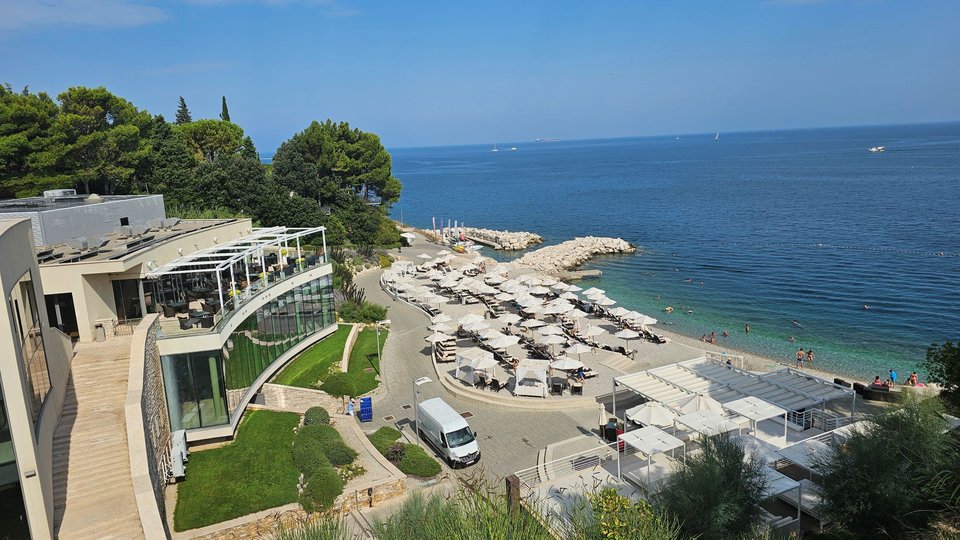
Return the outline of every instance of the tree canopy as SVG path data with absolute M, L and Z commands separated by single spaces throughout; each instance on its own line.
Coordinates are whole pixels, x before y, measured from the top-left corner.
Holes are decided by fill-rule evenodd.
M 928 348 L 926 357 L 921 363 L 921 367 L 928 372 L 930 380 L 942 386 L 940 396 L 947 406 L 956 411 L 960 411 L 960 341 L 956 346 L 952 341 L 947 341 L 943 345 L 933 344 Z
M 175 120 L 176 124 L 183 124 L 192 122 L 192 117 L 190 113 L 184 98 L 180 95 Z

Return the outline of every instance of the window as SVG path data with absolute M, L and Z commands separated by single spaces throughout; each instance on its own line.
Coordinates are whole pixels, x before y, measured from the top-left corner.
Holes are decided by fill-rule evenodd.
M 143 318 L 139 289 L 139 280 L 133 279 L 127 280 L 116 280 L 112 281 L 117 317 L 119 321 L 137 320 Z
M 12 290 L 7 302 L 20 344 L 21 365 L 25 366 L 25 375 L 31 391 L 30 398 L 33 420 L 36 424 L 44 400 L 50 389 L 50 380 L 35 292 L 33 286 L 30 272 L 26 272 L 18 281 Z

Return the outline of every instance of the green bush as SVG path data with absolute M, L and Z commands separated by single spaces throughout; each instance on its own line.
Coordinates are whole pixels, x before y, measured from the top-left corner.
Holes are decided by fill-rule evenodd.
M 324 453 L 334 466 L 343 466 L 352 463 L 359 454 L 340 440 L 329 440 L 320 442 Z
M 354 380 L 349 374 L 342 372 L 335 372 L 330 374 L 320 387 L 321 390 L 332 396 L 339 398 L 343 401 L 346 397 L 356 395 L 356 386 Z
M 385 426 L 378 429 L 378 430 L 368 437 L 374 446 L 380 453 L 386 455 L 387 450 L 395 441 L 399 440 L 401 436 L 401 432 L 393 428 Z
M 338 307 L 339 317 L 344 321 L 350 323 L 373 323 L 385 319 L 387 314 L 387 307 L 364 300 L 360 305 L 350 301 L 341 303 Z
M 294 440 L 291 449 L 291 456 L 294 464 L 301 473 L 308 474 L 324 466 L 331 467 L 331 462 L 327 457 L 321 441 L 314 438 L 298 435 Z
M 403 443 L 393 443 L 384 453 L 385 457 L 392 463 L 397 464 L 401 462 L 406 452 L 406 445 Z
M 303 491 L 300 496 L 300 505 L 308 512 L 320 512 L 328 509 L 332 506 L 336 499 L 343 491 L 343 483 L 338 472 L 333 467 L 328 466 L 318 468 L 311 474 Z
M 390 268 L 393 262 L 392 258 L 386 255 L 379 255 L 379 264 L 381 269 Z
M 423 478 L 430 478 L 435 476 L 440 473 L 441 467 L 438 461 L 426 453 L 420 446 L 408 444 L 403 457 L 397 465 L 397 466 L 403 473 Z
M 676 540 L 681 537 L 679 524 L 660 513 L 643 500 L 634 501 L 621 495 L 614 488 L 605 488 L 598 492 L 587 494 L 586 501 L 577 502 L 569 513 L 569 521 L 565 537 L 582 539 L 586 540 L 639 538 L 651 540 Z
M 315 425 L 324 425 L 330 423 L 330 417 L 328 412 L 323 407 L 312 407 L 305 412 L 304 419 L 304 426 Z
M 298 437 L 307 437 L 322 442 L 331 441 L 342 441 L 342 438 L 337 430 L 333 426 L 324 424 L 305 425 L 301 427 L 298 432 Z

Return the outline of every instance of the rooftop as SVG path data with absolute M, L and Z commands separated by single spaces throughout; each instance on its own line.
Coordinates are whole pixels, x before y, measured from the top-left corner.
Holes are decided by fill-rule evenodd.
M 155 195 L 100 195 L 76 194 L 74 190 L 57 190 L 67 193 L 48 196 L 0 199 L 0 215 L 7 213 L 42 212 L 76 207 L 91 204 L 87 199 L 91 197 L 97 198 L 96 203 L 106 203 L 116 201 L 141 199 Z

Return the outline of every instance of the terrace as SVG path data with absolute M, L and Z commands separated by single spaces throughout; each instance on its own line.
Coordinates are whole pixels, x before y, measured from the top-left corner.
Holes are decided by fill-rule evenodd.
M 223 327 L 240 308 L 261 294 L 272 289 L 292 277 L 328 263 L 324 227 L 302 228 L 270 227 L 253 229 L 250 235 L 180 257 L 148 273 L 144 285 L 147 308 L 161 315 L 158 339 L 173 338 L 221 331 Z M 322 240 L 319 248 L 308 243 L 318 237 Z

